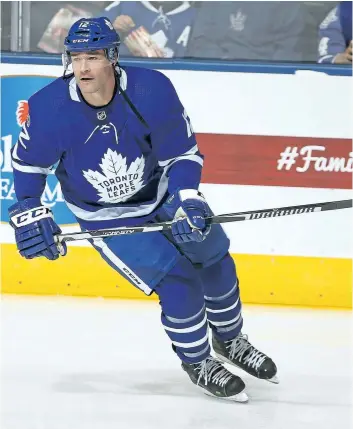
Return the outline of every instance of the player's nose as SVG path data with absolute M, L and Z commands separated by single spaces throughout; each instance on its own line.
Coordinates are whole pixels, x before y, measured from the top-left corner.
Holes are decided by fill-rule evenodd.
M 81 62 L 80 67 L 81 65 L 80 69 L 81 73 L 82 73 L 86 72 L 90 70 L 89 66 L 89 62 L 86 60 L 84 58 Z

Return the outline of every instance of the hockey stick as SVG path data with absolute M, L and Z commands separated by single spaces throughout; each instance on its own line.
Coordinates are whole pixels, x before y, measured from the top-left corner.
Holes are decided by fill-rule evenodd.
M 341 209 L 352 208 L 352 199 L 346 200 L 292 206 L 234 213 L 218 215 L 205 218 L 207 225 L 231 222 L 252 220 L 285 216 Z M 101 238 L 112 236 L 127 235 L 136 233 L 140 233 L 160 231 L 165 231 L 171 229 L 172 221 L 150 224 L 141 226 L 131 227 L 122 227 L 107 229 L 94 230 L 81 232 L 69 233 L 58 235 L 56 239 L 58 243 L 66 241 L 73 241 L 86 239 Z

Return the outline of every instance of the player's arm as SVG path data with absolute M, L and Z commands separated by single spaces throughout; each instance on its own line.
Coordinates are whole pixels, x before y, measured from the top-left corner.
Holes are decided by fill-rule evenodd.
M 63 245 L 59 251 L 55 243 L 54 235 L 61 233 L 60 229 L 54 221 L 52 212 L 48 207 L 44 207 L 41 202 L 41 197 L 44 191 L 46 183 L 46 178 L 54 164 L 60 159 L 60 151 L 55 142 L 55 131 L 51 137 L 47 129 L 48 125 L 41 117 L 36 109 L 32 108 L 30 103 L 30 114 L 21 131 L 17 142 L 11 151 L 15 191 L 18 202 L 9 208 L 10 225 L 14 228 L 17 247 L 21 255 L 27 259 L 42 256 L 52 260 L 57 259 L 60 253 L 66 255 L 66 249 Z
M 205 224 L 204 218 L 212 213 L 202 194 L 198 190 L 201 179 L 203 163 L 203 157 L 198 148 L 194 132 L 189 118 L 177 95 L 175 90 L 170 81 L 164 78 L 159 93 L 164 95 L 158 101 L 158 121 L 151 134 L 152 145 L 156 152 L 160 166 L 167 170 L 169 196 L 163 207 L 170 218 L 174 219 L 172 231 L 176 241 L 180 243 L 190 241 L 202 241 L 209 231 Z
M 153 97 L 150 104 L 154 116 L 147 122 L 152 126 L 151 138 L 153 149 L 158 159 L 159 165 L 168 171 L 168 189 L 170 194 L 174 193 L 177 188 L 182 189 L 198 189 L 200 183 L 203 164 L 203 157 L 198 148 L 197 143 L 190 119 L 181 103 L 175 90 L 171 82 L 165 76 L 161 75 L 158 88 L 158 95 Z
M 114 28 L 120 33 L 127 33 L 131 31 L 131 29 L 135 27 L 135 24 L 131 16 L 122 14 L 121 5 L 121 1 L 113 2 L 105 8 L 105 16 L 109 18 L 113 24 Z
M 345 54 L 346 46 L 338 14 L 338 8 L 336 7 L 330 12 L 321 24 L 319 28 L 318 62 L 319 63 L 351 63 L 351 55 L 349 59 Z

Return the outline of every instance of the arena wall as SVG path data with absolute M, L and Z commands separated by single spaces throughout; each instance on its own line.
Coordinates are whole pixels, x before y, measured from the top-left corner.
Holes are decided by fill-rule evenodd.
M 350 93 L 351 76 L 331 76 L 316 71 L 300 70 L 292 74 L 255 73 L 178 70 L 160 70 L 172 80 L 191 119 L 201 151 L 205 154 L 205 165 L 201 188 L 215 213 L 223 213 L 352 198 L 353 153 L 352 148 L 352 101 Z M 252 303 L 352 308 L 352 209 L 321 213 L 227 224 L 225 229 L 231 240 L 231 252 L 237 264 L 243 302 Z M 60 66 L 1 64 L 2 123 L 0 164 L 1 168 L 1 277 L 3 293 L 70 295 L 149 299 L 137 290 L 102 261 L 97 253 L 85 242 L 70 245 L 68 255 L 55 262 L 40 259 L 28 261 L 18 256 L 12 230 L 8 223 L 7 209 L 14 201 L 12 168 L 10 161 L 10 149 L 17 137 L 25 103 L 29 96 L 62 73 Z M 43 198 L 44 202 L 52 206 L 57 221 L 65 232 L 79 230 L 64 202 L 55 177 L 51 175 Z

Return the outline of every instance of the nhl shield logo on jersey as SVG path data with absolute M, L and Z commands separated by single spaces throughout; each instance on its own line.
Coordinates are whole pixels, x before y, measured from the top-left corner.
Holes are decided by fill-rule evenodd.
M 98 192 L 98 194 L 101 198 L 97 201 L 113 204 L 123 202 L 127 200 L 141 189 L 143 185 L 143 176 L 145 164 L 145 160 L 143 156 L 137 158 L 128 167 L 126 158 L 109 148 L 102 158 L 100 166 L 102 173 L 90 169 L 86 171 L 82 171 L 85 178 Z
M 105 111 L 99 111 L 101 112 L 97 112 L 97 116 L 98 120 L 105 120 L 107 116 Z

